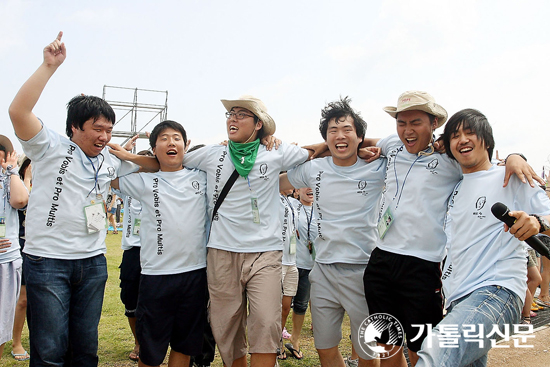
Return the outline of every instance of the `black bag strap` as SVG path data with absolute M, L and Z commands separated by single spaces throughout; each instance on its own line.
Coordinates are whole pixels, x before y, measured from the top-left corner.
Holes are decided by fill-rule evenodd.
M 213 222 L 215 216 L 216 216 L 218 210 L 223 201 L 239 175 L 236 169 L 235 169 L 232 174 L 228 180 L 225 184 L 215 204 L 212 215 L 212 220 Z

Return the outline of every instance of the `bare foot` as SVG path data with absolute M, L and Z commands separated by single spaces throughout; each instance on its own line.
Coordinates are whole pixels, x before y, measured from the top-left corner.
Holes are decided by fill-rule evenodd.
M 129 354 L 129 359 L 133 360 L 134 361 L 138 361 L 139 359 L 139 345 L 137 345 L 133 348 L 135 349 Z

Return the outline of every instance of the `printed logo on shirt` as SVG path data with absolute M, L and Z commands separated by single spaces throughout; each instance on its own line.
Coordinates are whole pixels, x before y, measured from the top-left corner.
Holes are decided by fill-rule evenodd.
M 205 194 L 200 190 L 200 183 L 198 181 L 194 180 L 193 182 L 192 180 L 192 186 L 195 191 L 195 195 L 201 195 Z
M 259 168 L 260 175 L 260 179 L 262 179 L 266 181 L 269 180 L 269 177 L 267 176 L 266 175 L 268 169 L 268 165 L 264 163 L 265 164 L 261 164 Z
M 366 191 L 367 183 L 365 180 L 362 180 L 358 182 L 358 186 L 357 184 L 359 190 L 356 192 L 364 196 L 368 195 L 368 192 Z
M 114 167 L 107 167 L 108 175 L 109 178 L 113 178 L 114 180 L 115 176 L 115 171 Z
M 486 197 L 484 196 L 482 196 L 478 198 L 475 205 L 476 209 L 477 210 L 473 212 L 473 215 L 479 217 L 477 218 L 481 219 L 485 218 L 485 214 L 484 216 L 481 210 L 484 208 L 486 201 Z
M 426 168 L 426 169 L 430 170 L 430 173 L 434 174 L 438 174 L 435 170 L 439 163 L 437 158 L 434 158 L 433 160 L 429 162 Z

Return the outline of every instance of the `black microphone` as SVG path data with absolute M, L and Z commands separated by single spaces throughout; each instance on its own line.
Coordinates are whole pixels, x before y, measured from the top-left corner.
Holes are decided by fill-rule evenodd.
M 506 224 L 510 229 L 514 224 L 516 219 L 509 215 L 509 209 L 504 203 L 497 202 L 492 206 L 491 210 L 494 216 L 498 219 Z M 550 250 L 548 246 L 544 243 L 535 235 L 525 240 L 526 243 L 540 254 L 550 259 Z

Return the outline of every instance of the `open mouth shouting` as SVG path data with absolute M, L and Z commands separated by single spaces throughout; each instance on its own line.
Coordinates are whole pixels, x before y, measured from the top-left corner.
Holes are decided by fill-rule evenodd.
M 178 153 L 176 149 L 168 149 L 166 153 L 167 155 L 172 156 L 176 156 Z
M 342 152 L 346 150 L 348 148 L 348 144 L 346 143 L 337 143 L 335 146 L 337 150 Z

